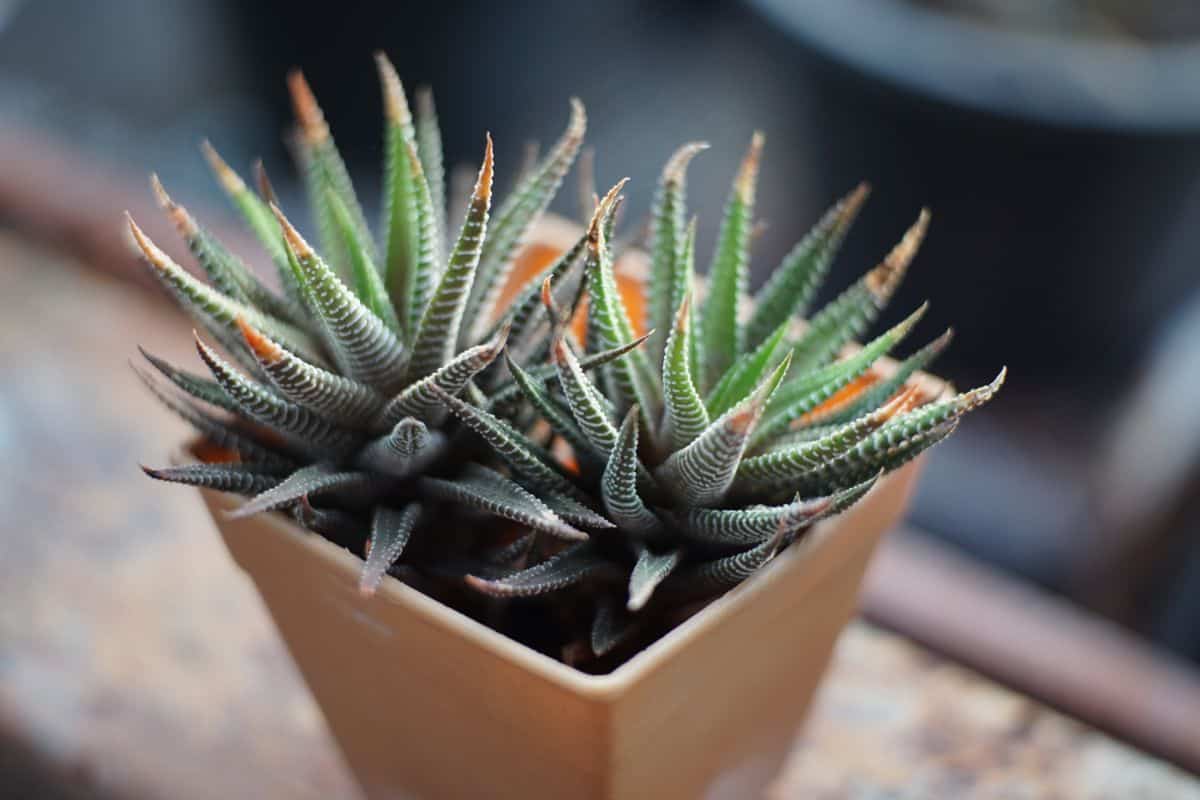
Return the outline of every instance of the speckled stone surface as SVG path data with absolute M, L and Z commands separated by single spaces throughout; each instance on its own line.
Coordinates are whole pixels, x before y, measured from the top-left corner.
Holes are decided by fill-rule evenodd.
M 229 560 L 195 492 L 152 484 L 136 468 L 137 462 L 162 463 L 186 429 L 154 404 L 125 365 L 139 343 L 167 357 L 190 363 L 189 325 L 145 292 L 62 260 L 0 231 L 0 686 L 0 796 L 100 795 L 122 798 L 303 798 L 358 797 L 325 728 L 250 584 Z M 774 792 L 776 798 L 1059 798 L 1177 800 L 1200 798 L 1200 784 L 1163 763 L 1132 750 L 881 630 L 855 623 L 843 638 L 811 720 Z

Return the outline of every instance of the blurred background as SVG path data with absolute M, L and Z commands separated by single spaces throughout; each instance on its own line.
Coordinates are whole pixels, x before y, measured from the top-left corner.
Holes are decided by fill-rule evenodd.
M 662 162 L 683 141 L 706 138 L 713 146 L 690 169 L 689 201 L 701 220 L 700 251 L 711 247 L 729 182 L 753 129 L 768 137 L 757 209 L 768 225 L 753 251 L 755 285 L 834 200 L 865 178 L 875 190 L 835 266 L 827 298 L 879 260 L 924 205 L 934 212 L 930 236 L 883 323 L 896 322 L 926 298 L 933 303 L 913 341 L 927 341 L 952 324 L 957 338 L 935 369 L 961 386 L 982 383 L 1008 364 L 1010 379 L 998 401 L 976 415 L 933 454 L 909 520 L 917 536 L 958 560 L 993 568 L 1132 633 L 1157 652 L 1200 665 L 1200 5 L 1186 0 L 757 0 L 747 2 L 443 3 L 414 7 L 344 0 L 335 7 L 299 2 L 0 1 L 0 236 L 69 254 L 117 281 L 139 278 L 119 236 L 120 211 L 150 207 L 144 176 L 156 170 L 173 193 L 218 230 L 236 225 L 196 149 L 205 136 L 240 170 L 261 155 L 285 205 L 301 203 L 284 142 L 291 115 L 282 77 L 290 66 L 303 66 L 368 202 L 376 194 L 382 123 L 371 51 L 384 48 L 409 87 L 428 83 L 435 90 L 449 163 L 477 162 L 486 130 L 496 139 L 499 182 L 512 175 L 528 140 L 552 141 L 566 120 L 568 97 L 584 99 L 601 187 L 630 174 L 625 227 L 642 224 Z M 66 449 L 47 457 L 69 472 L 101 438 L 78 416 L 67 439 L 53 413 L 75 414 L 63 393 L 120 400 L 138 392 L 122 363 L 150 327 L 99 311 L 115 348 L 76 386 L 52 382 L 31 359 L 29 337 L 1 342 L 0 475 L 12 479 L 0 492 L 13 533 L 0 542 L 13 558 L 45 558 L 25 537 L 80 523 L 59 495 L 29 483 L 42 433 Z M 5 308 L 15 308 L 36 282 L 11 242 L 4 247 Z M 104 502 L 114 531 L 153 488 L 131 481 Z M 135 457 L 153 460 L 171 443 L 144 439 Z M 572 177 L 557 210 L 575 214 Z M 145 315 L 165 314 L 147 293 Z M 114 457 L 113 472 L 134 468 Z

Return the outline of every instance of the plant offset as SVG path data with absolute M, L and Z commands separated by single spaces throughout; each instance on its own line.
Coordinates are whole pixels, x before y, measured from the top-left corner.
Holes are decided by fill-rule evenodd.
M 319 249 L 312 247 L 282 212 L 261 169 L 256 193 L 206 145 L 216 176 L 276 267 L 280 292 L 269 288 L 153 180 L 158 199 L 208 277 L 203 283 L 170 259 L 129 219 L 129 226 L 153 273 L 197 325 L 196 347 L 209 376 L 186 371 L 143 351 L 154 372 L 138 369 L 151 391 L 202 434 L 201 463 L 146 471 L 151 477 L 249 496 L 235 516 L 284 510 L 305 527 L 365 555 L 360 589 L 370 595 L 388 572 L 538 649 L 589 670 L 608 670 L 697 607 L 752 575 L 818 521 L 854 504 L 883 476 L 949 435 L 965 413 L 990 400 L 1004 379 L 952 397 L 930 398 L 908 384 L 949 342 L 948 334 L 916 349 L 885 377 L 875 363 L 899 347 L 925 307 L 858 349 L 846 347 L 870 326 L 898 286 L 929 223 L 924 212 L 882 262 L 805 322 L 801 321 L 868 192 L 861 186 L 829 210 L 751 299 L 746 284 L 762 138 L 756 133 L 733 182 L 704 288 L 694 279 L 696 221 L 687 219 L 684 175 L 704 144 L 685 144 L 669 159 L 660 178 L 650 231 L 644 332 L 614 274 L 614 232 L 623 181 L 599 199 L 574 247 L 516 287 L 515 260 L 581 149 L 586 122 L 582 105 L 573 101 L 566 130 L 541 161 L 526 166 L 508 197 L 493 204 L 493 150 L 489 136 L 470 197 L 448 201 L 438 128 L 429 94 L 418 94 L 414 116 L 391 64 L 378 57 L 386 117 L 381 228 L 372 233 L 322 114 L 299 72 L 289 79 L 298 121 L 295 150 L 302 168 Z

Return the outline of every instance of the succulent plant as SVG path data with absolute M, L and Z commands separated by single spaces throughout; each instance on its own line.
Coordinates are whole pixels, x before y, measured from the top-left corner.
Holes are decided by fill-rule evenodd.
M 899 345 L 925 311 L 924 306 L 858 350 L 845 352 L 887 303 L 920 245 L 930 217 L 925 210 L 883 261 L 806 322 L 799 322 L 869 191 L 863 184 L 833 207 L 783 261 L 752 300 L 746 290 L 756 183 L 763 139 L 756 133 L 735 179 L 710 265 L 706 293 L 694 281 L 695 219 L 685 225 L 685 175 L 688 162 L 707 145 L 690 143 L 675 152 L 662 173 L 652 223 L 651 261 L 644 302 L 654 333 L 644 346 L 586 375 L 568 323 L 575 311 L 557 308 L 551 277 L 545 281 L 542 301 L 557 324 L 547 352 L 552 365 L 526 369 L 509 357 L 507 366 L 525 403 L 571 449 L 570 489 L 559 470 L 544 482 L 523 465 L 541 457 L 534 448 L 514 445 L 502 423 L 503 412 L 446 396 L 451 411 L 491 443 L 508 467 L 540 489 L 564 493 L 603 513 L 606 523 L 593 525 L 588 541 L 568 545 L 548 559 L 498 576 L 467 576 L 471 586 L 500 597 L 539 596 L 585 582 L 597 608 L 589 638 L 593 654 L 602 655 L 679 604 L 716 595 L 744 580 L 817 521 L 850 507 L 885 473 L 900 466 L 952 433 L 963 415 L 987 402 L 1004 382 L 1004 370 L 990 384 L 961 394 L 931 399 L 906 383 L 947 345 L 950 331 L 917 351 L 886 377 L 870 373 L 876 362 Z M 623 181 L 596 204 L 580 259 L 587 283 L 586 349 L 608 350 L 639 332 L 615 279 L 611 235 Z M 524 408 L 514 418 L 530 420 Z
M 902 343 L 925 307 L 857 350 L 851 346 L 886 305 L 920 244 L 929 219 L 925 211 L 883 261 L 806 322 L 801 321 L 868 192 L 862 185 L 833 207 L 786 257 L 752 299 L 747 291 L 755 190 L 763 141 L 757 133 L 734 181 L 704 288 L 694 277 L 696 221 L 686 222 L 685 179 L 689 161 L 706 146 L 695 142 L 679 149 L 664 167 L 653 212 L 644 320 L 634 320 L 617 283 L 613 240 L 624 181 L 596 200 L 585 234 L 533 278 L 511 287 L 510 273 L 522 242 L 551 200 L 581 147 L 584 109 L 574 100 L 567 130 L 543 159 L 527 165 L 510 196 L 491 214 L 493 155 L 490 137 L 456 237 L 450 235 L 439 133 L 429 93 L 419 95 L 414 119 L 391 64 L 378 56 L 386 113 L 382 235 L 373 236 L 320 109 L 298 71 L 289 80 L 298 121 L 296 148 L 320 243 L 320 255 L 284 216 L 260 168 L 257 195 L 207 147 L 217 177 L 276 265 L 282 292 L 273 291 L 153 182 L 160 201 L 207 275 L 205 284 L 176 264 L 130 220 L 131 231 L 157 278 L 222 352 L 197 336 L 197 349 L 211 377 L 187 372 L 143 351 L 151 366 L 179 391 L 168 390 L 145 369 L 138 372 L 165 404 L 197 428 L 209 446 L 201 463 L 145 471 L 154 478 L 249 495 L 235 516 L 285 509 L 306 527 L 366 554 L 360 588 L 370 594 L 388 571 L 434 592 L 456 588 L 453 602 L 530 644 L 576 661 L 620 652 L 619 645 L 658 634 L 693 606 L 741 582 L 821 519 L 850 507 L 880 478 L 951 433 L 963 415 L 990 399 L 1004 379 L 954 397 L 926 397 L 908 383 L 949 343 L 949 332 L 907 357 L 889 375 L 876 374 L 875 363 Z M 477 515 L 502 520 L 488 526 L 468 524 Z M 542 598 L 511 603 L 487 598 Z

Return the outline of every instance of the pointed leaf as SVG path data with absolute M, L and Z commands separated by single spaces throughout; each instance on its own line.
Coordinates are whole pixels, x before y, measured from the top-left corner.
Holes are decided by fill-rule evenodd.
M 630 578 L 628 594 L 627 609 L 633 613 L 642 609 L 650 598 L 654 590 L 680 563 L 683 551 L 676 549 L 657 554 L 642 546 Z
M 831 512 L 834 505 L 834 496 L 809 500 L 796 499 L 783 505 L 757 505 L 732 509 L 708 509 L 692 508 L 680 515 L 681 526 L 689 538 L 701 543 L 719 546 L 754 546 L 770 538 L 777 531 L 780 524 L 790 521 L 797 525 L 808 524 Z
M 620 573 L 617 565 L 601 556 L 591 545 L 585 543 L 568 548 L 538 564 L 497 580 L 485 580 L 475 576 L 467 576 L 466 581 L 468 585 L 480 592 L 496 597 L 529 597 L 545 594 L 571 586 L 591 577 L 603 577 L 614 578 Z
M 560 539 L 571 541 L 582 541 L 588 538 L 587 534 L 564 521 L 537 497 L 513 481 L 487 468 L 475 466 L 465 475 L 455 480 L 425 477 L 419 482 L 423 491 L 436 498 L 466 505 L 484 512 L 510 520 Z
M 575 158 L 583 139 L 586 127 L 586 113 L 580 100 L 571 99 L 571 114 L 567 129 L 542 162 L 498 208 L 490 235 L 484 245 L 479 262 L 478 275 L 471 289 L 467 305 L 467 317 L 472 323 L 464 332 L 465 336 L 477 335 L 486 328 L 513 264 L 513 259 L 528 232 L 550 202 Z
M 720 502 L 732 484 L 751 434 L 761 415 L 771 394 L 782 380 L 791 360 L 786 358 L 750 395 L 711 424 L 708 429 L 685 448 L 673 454 L 656 470 L 655 475 L 682 501 L 691 506 L 714 506 Z
M 300 235 L 276 206 L 271 206 L 284 232 L 286 250 L 293 272 L 309 303 L 319 318 L 335 359 L 344 375 L 386 394 L 394 392 L 403 384 L 404 354 L 402 345 L 381 319 L 370 311 L 342 282 Z
M 747 339 L 751 342 L 757 341 L 788 320 L 804 315 L 816 292 L 825 278 L 845 236 L 871 191 L 869 185 L 862 183 L 830 209 L 802 240 L 788 253 L 756 296 L 753 313 L 747 325 Z
M 373 596 L 386 574 L 400 557 L 420 517 L 422 508 L 418 503 L 411 503 L 402 510 L 380 506 L 375 509 L 372 520 L 368 553 L 364 563 L 359 582 L 359 591 L 364 596 Z
M 437 250 L 440 254 L 440 243 L 444 237 L 447 226 L 446 215 L 446 202 L 445 173 L 441 135 L 432 90 L 428 87 L 420 87 L 415 94 L 415 133 L 417 150 L 428 185 L 431 205 L 434 213 L 435 242 L 439 243 Z
M 227 411 L 237 412 L 239 407 L 216 382 L 177 368 L 165 361 L 151 354 L 143 348 L 139 347 L 139 351 L 148 362 L 174 385 L 187 394 L 204 402 Z
M 469 210 L 446 270 L 421 320 L 418 333 L 413 346 L 413 354 L 408 374 L 410 380 L 422 379 L 451 359 L 457 350 L 460 329 L 466 308 L 468 295 L 475 279 L 482 245 L 486 237 L 493 172 L 493 158 L 492 141 L 488 135 L 483 164 L 480 170 Z
M 357 463 L 370 470 L 387 474 L 396 478 L 408 477 L 423 471 L 445 452 L 447 444 L 445 435 L 439 431 L 430 431 L 424 423 L 411 417 L 398 421 L 389 433 L 374 440 L 365 446 L 357 458 Z
M 212 490 L 248 495 L 258 494 L 279 484 L 283 479 L 276 469 L 248 463 L 218 463 L 214 464 L 192 464 L 160 469 L 141 467 L 147 476 L 157 480 L 184 484 Z
M 686 189 L 686 169 L 692 158 L 709 146 L 704 142 L 690 142 L 677 149 L 666 164 L 659 181 L 652 217 L 651 232 L 651 270 L 647 293 L 651 326 L 664 333 L 654 343 L 650 356 L 657 358 L 662 355 L 666 334 L 669 330 L 679 304 L 678 296 L 683 296 L 674 283 L 677 272 L 677 261 L 682 258 L 685 241 Z
M 743 160 L 729 197 L 708 277 L 708 292 L 701 319 L 700 346 L 704 353 L 706 386 L 712 386 L 745 348 L 744 332 L 738 321 L 738 306 L 747 289 L 749 247 L 760 158 L 764 139 L 761 133 L 755 132 L 748 151 Z
M 413 122 L 403 87 L 393 66 L 382 52 L 376 52 L 375 56 L 383 92 L 385 115 L 385 162 L 382 203 L 385 250 L 382 273 L 407 340 L 411 341 L 420 322 L 421 307 L 413 314 L 414 281 L 422 255 L 422 224 L 419 207 L 420 190 L 413 176 L 422 172 L 419 160 L 412 158 L 418 147 Z
M 383 321 L 394 334 L 401 335 L 400 324 L 385 287 L 373 254 L 373 247 L 368 240 L 364 240 L 342 198 L 330 189 L 326 189 L 327 203 L 336 231 L 340 238 L 347 257 L 356 295 L 369 310 Z
M 679 305 L 665 350 L 662 371 L 662 379 L 665 403 L 662 439 L 673 453 L 690 444 L 707 429 L 710 423 L 710 416 L 694 384 L 690 356 L 693 348 L 690 293 Z
M 862 333 L 878 315 L 879 311 L 887 304 L 915 255 L 928 227 L 929 213 L 923 209 L 915 223 L 881 263 L 811 318 L 807 329 L 793 349 L 797 373 L 801 374 L 822 365 L 848 342 Z
M 708 395 L 706 406 L 708 413 L 713 416 L 719 415 L 748 394 L 767 372 L 775 366 L 785 353 L 783 344 L 790 323 L 784 322 L 751 353 L 736 360 L 725 373 Z
M 637 453 L 638 443 L 638 422 L 636 409 L 631 409 L 624 419 L 617 441 L 611 451 L 601 482 L 602 499 L 609 516 L 624 532 L 635 537 L 649 537 L 659 534 L 663 528 L 661 521 L 644 503 L 638 493 L 639 462 Z
M 878 382 L 865 390 L 844 408 L 839 410 L 830 418 L 831 422 L 844 422 L 876 408 L 898 392 L 916 372 L 924 370 L 947 348 L 953 337 L 953 329 L 948 329 L 943 334 L 899 363 L 891 376 Z
M 228 513 L 230 519 L 240 519 L 266 511 L 274 510 L 293 503 L 302 498 L 352 486 L 364 486 L 376 480 L 368 473 L 356 471 L 339 471 L 333 464 L 318 463 L 301 468 L 273 487 L 257 495 L 248 502 Z

